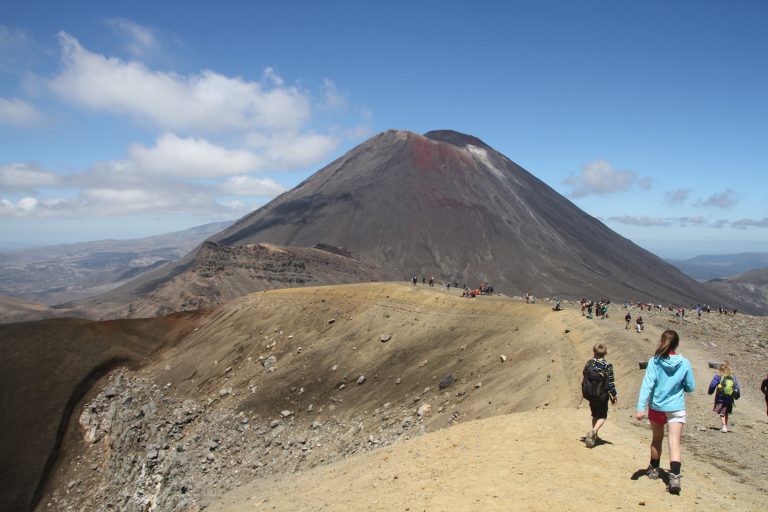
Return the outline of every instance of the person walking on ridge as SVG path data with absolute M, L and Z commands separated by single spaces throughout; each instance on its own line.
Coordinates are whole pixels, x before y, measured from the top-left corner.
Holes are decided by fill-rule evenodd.
M 685 400 L 684 393 L 691 393 L 695 388 L 694 374 L 690 362 L 682 356 L 676 353 L 680 341 L 678 333 L 672 330 L 666 330 L 662 335 L 654 356 L 649 359 L 639 394 L 636 409 L 636 419 L 641 422 L 646 415 L 646 408 L 652 431 L 652 438 L 650 450 L 650 464 L 645 473 L 651 479 L 658 479 L 665 423 L 668 428 L 668 443 L 670 467 L 668 489 L 671 494 L 679 494 L 681 487 L 681 436 L 686 421 Z
M 583 369 L 582 394 L 589 402 L 592 420 L 592 427 L 585 437 L 585 443 L 588 448 L 594 447 L 601 427 L 605 424 L 607 417 L 609 400 L 615 406 L 617 398 L 617 392 L 615 387 L 613 366 L 604 359 L 607 354 L 607 346 L 602 343 L 598 343 L 593 346 L 593 358 L 588 361 Z
M 720 430 L 724 433 L 728 433 L 728 417 L 732 412 L 735 400 L 740 399 L 740 389 L 738 380 L 732 373 L 731 365 L 727 362 L 724 362 L 719 365 L 718 373 L 714 375 L 708 389 L 708 394 L 715 394 L 715 399 L 713 411 L 720 415 L 721 425 Z

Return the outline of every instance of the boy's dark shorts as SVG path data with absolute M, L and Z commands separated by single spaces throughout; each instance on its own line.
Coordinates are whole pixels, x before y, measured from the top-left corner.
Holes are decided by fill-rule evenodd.
M 716 402 L 714 405 L 713 410 L 716 413 L 722 416 L 722 415 L 731 414 L 733 408 L 733 404 L 728 404 L 720 402 Z
M 589 401 L 590 408 L 592 417 L 596 419 L 607 419 L 608 409 L 608 399 L 604 400 L 593 400 Z

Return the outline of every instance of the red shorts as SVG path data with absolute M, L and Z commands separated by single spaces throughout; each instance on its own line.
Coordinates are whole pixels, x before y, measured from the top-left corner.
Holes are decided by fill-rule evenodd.
M 648 413 L 648 419 L 652 422 L 663 425 L 668 423 L 686 423 L 686 415 L 685 410 L 675 411 L 659 411 L 649 408 Z

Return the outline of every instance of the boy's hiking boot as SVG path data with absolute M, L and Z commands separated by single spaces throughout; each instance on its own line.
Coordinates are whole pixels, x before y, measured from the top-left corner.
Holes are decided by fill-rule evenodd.
M 721 428 L 721 432 L 723 433 L 727 433 L 728 431 L 728 429 L 726 425 L 723 425 Z
M 681 489 L 681 475 L 677 474 L 669 473 L 669 484 L 668 489 L 671 494 L 679 494 Z
M 597 436 L 597 432 L 593 431 L 595 430 L 590 430 L 585 437 L 585 443 L 588 448 L 590 448 L 594 447 Z
M 658 479 L 659 477 L 659 469 L 652 466 L 649 466 L 646 471 L 646 474 L 649 479 L 654 480 Z

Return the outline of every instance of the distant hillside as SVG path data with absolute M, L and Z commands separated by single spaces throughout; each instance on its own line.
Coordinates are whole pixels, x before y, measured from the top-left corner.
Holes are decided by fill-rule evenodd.
M 768 314 L 768 268 L 764 268 L 749 271 L 739 275 L 730 277 L 715 279 L 707 281 L 704 285 L 716 292 L 730 297 L 737 302 L 751 305 L 765 315 Z
M 127 281 L 140 276 L 168 262 L 182 257 L 207 238 L 231 225 L 229 221 L 208 224 L 180 231 L 138 239 L 122 240 L 107 240 L 41 247 L 9 252 L 0 254 L 0 294 L 48 305 L 53 305 L 74 300 L 83 299 L 103 293 Z
M 702 255 L 684 260 L 667 259 L 666 261 L 673 265 L 689 276 L 702 282 L 714 279 L 742 274 L 750 270 L 768 267 L 768 253 L 741 253 L 737 254 L 717 255 Z
M 190 255 L 131 281 L 107 294 L 84 301 L 62 305 L 69 307 L 79 306 L 80 313 L 96 319 L 150 317 L 181 311 L 205 309 L 257 291 L 298 286 L 368 282 L 377 278 L 376 270 L 368 264 L 361 262 L 343 249 L 323 246 L 313 248 L 297 247 L 281 247 L 270 244 L 258 244 L 230 247 L 206 241 Z
M 7 323 L 23 321 L 31 319 L 42 319 L 51 318 L 56 315 L 56 311 L 49 308 L 43 305 L 5 296 L 0 296 L 0 323 Z

